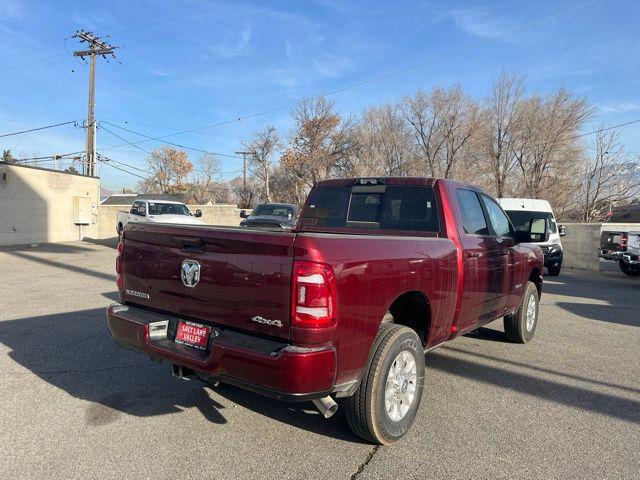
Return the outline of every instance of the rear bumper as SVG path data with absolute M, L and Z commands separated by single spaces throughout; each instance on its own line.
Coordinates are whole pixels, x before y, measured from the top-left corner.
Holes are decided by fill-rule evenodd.
M 630 254 L 626 253 L 624 254 L 623 255 L 623 261 L 628 264 L 633 265 L 640 265 L 640 255 L 634 254 Z
M 212 381 L 218 380 L 245 388 L 270 397 L 291 401 L 303 401 L 323 397 L 333 392 L 336 369 L 336 356 L 334 347 L 303 348 L 230 330 L 213 327 L 207 352 L 173 342 L 172 325 L 177 325 L 178 317 L 171 316 L 115 303 L 107 308 L 107 322 L 113 341 L 125 347 L 139 351 L 156 360 L 162 360 L 194 370 L 199 376 Z M 166 337 L 150 339 L 147 324 L 166 320 L 170 324 Z
M 624 252 L 622 251 L 614 251 L 600 248 L 598 251 L 598 256 L 606 260 L 622 260 Z

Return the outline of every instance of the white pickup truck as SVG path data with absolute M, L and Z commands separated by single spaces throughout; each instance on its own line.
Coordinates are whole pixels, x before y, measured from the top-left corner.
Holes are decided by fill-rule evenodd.
M 202 216 L 202 211 L 198 210 L 194 213 L 183 203 L 164 200 L 160 201 L 141 199 L 134 202 L 128 212 L 127 211 L 117 212 L 117 219 L 116 230 L 120 238 L 125 227 L 128 222 L 144 222 L 159 223 L 182 224 L 205 224 L 198 218 Z

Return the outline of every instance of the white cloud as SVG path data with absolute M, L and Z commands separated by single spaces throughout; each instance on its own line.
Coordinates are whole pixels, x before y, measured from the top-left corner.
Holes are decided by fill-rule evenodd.
M 298 69 L 291 67 L 284 68 L 275 68 L 268 71 L 267 75 L 270 79 L 271 83 L 288 88 L 295 87 L 305 82 L 305 76 Z
M 320 56 L 313 59 L 313 64 L 318 73 L 325 77 L 339 77 L 351 64 L 350 59 L 344 56 L 333 55 L 327 52 L 323 52 Z
M 241 56 L 247 53 L 249 49 L 249 46 L 252 35 L 252 30 L 250 26 L 246 25 L 241 32 L 240 36 L 237 40 L 232 42 L 222 43 L 212 47 L 211 50 L 214 54 L 222 58 L 233 58 Z
M 24 6 L 22 1 L 16 0 L 0 0 L 0 19 L 16 19 L 24 17 Z
M 627 101 L 616 101 L 612 102 L 604 103 L 600 105 L 600 110 L 605 113 L 616 113 L 616 114 L 632 112 L 640 111 L 640 102 L 633 100 L 629 100 Z
M 514 25 L 503 17 L 498 17 L 494 14 L 490 14 L 487 10 L 481 7 L 474 7 L 470 8 L 456 9 L 447 12 L 446 17 L 450 18 L 458 28 L 472 35 L 483 38 L 496 39 L 502 39 L 508 31 L 514 28 Z

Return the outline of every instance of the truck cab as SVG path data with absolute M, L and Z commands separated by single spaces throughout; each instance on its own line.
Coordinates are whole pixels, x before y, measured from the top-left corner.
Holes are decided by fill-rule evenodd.
M 541 249 L 544 255 L 544 264 L 550 276 L 557 276 L 560 274 L 563 258 L 563 250 L 561 241 L 561 237 L 565 235 L 565 229 L 563 225 L 558 225 L 554 216 L 551 206 L 548 201 L 540 199 L 524 198 L 499 198 L 498 202 L 507 214 L 517 231 L 526 231 L 529 227 L 529 223 L 532 218 L 545 218 L 547 221 L 547 226 L 549 233 L 548 239 L 543 242 L 537 242 Z

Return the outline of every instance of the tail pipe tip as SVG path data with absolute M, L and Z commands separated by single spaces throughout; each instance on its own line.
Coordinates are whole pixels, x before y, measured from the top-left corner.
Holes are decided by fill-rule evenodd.
M 338 404 L 335 402 L 331 396 L 327 395 L 328 396 L 318 399 L 312 401 L 315 406 L 322 415 L 327 419 L 334 415 L 338 408 Z

